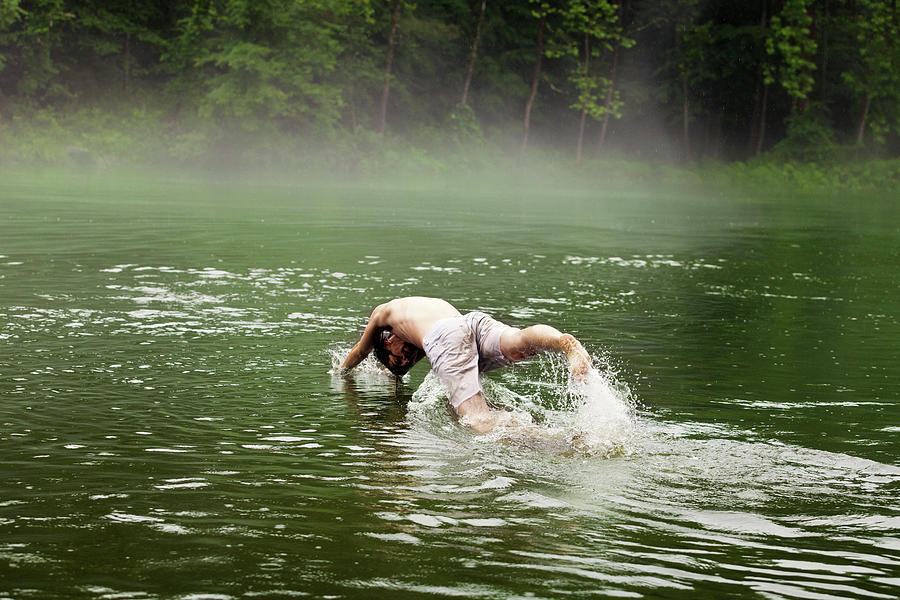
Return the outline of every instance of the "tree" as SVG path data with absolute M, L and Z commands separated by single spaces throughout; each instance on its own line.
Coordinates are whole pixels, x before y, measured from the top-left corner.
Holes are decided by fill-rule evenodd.
M 882 140 L 887 131 L 898 126 L 898 111 L 900 107 L 900 44 L 897 40 L 900 33 L 896 0 L 859 0 L 859 11 L 851 25 L 857 46 L 859 68 L 842 73 L 844 80 L 856 97 L 862 100 L 854 138 L 857 144 L 862 144 L 866 128 L 870 124 L 877 139 Z
M 565 15 L 567 28 L 577 35 L 567 50 L 572 54 L 581 58 L 579 68 L 569 77 L 576 90 L 576 101 L 571 107 L 580 110 L 580 117 L 576 148 L 576 164 L 581 165 L 584 134 L 587 116 L 600 121 L 610 115 L 620 117 L 623 105 L 611 79 L 597 74 L 596 70 L 592 68 L 592 60 L 600 57 L 602 51 L 616 52 L 620 46 L 630 47 L 634 42 L 624 36 L 618 18 L 618 4 L 605 0 L 598 1 L 571 0 Z M 581 44 L 575 42 L 580 37 Z
M 365 9 L 365 4 L 325 0 L 313 1 L 281 0 L 194 0 L 190 15 L 180 22 L 180 33 L 170 46 L 166 61 L 176 73 L 174 84 L 185 94 L 200 90 L 195 100 L 200 115 L 239 129 L 253 129 L 266 121 L 280 128 L 330 128 L 337 122 L 342 104 L 341 90 L 328 79 L 336 69 L 342 48 L 337 34 L 339 21 L 347 15 Z
M 751 121 L 750 134 L 748 138 L 749 154 L 755 156 L 761 152 L 765 141 L 768 112 L 769 86 L 772 84 L 768 83 L 766 54 L 755 57 L 758 64 L 756 89 L 754 97 L 754 104 L 753 117 Z M 759 37 L 764 40 L 768 39 L 769 16 L 768 7 L 768 0 L 760 0 L 760 17 L 758 31 Z M 761 49 L 765 51 L 765 43 Z
M 691 133 L 690 126 L 692 114 L 692 87 L 691 83 L 692 72 L 697 65 L 696 58 L 697 37 L 695 27 L 699 11 L 698 4 L 699 0 L 670 0 L 668 3 L 652 4 L 649 20 L 654 29 L 658 31 L 661 37 L 666 36 L 672 45 L 658 50 L 664 58 L 658 71 L 663 80 L 659 89 L 667 104 L 679 108 L 677 115 L 672 113 L 673 121 L 680 123 L 680 134 L 684 159 L 691 160 Z
M 395 44 L 397 27 L 402 6 L 402 0 L 393 0 L 391 12 L 391 18 L 389 31 L 387 41 L 387 51 L 384 70 L 384 84 L 382 89 L 381 100 L 379 105 L 378 134 L 384 134 L 386 126 L 387 108 L 389 100 Z
M 813 60 L 817 46 L 816 42 L 811 33 L 812 19 L 809 13 L 810 0 L 786 0 L 780 13 L 772 17 L 769 35 L 766 41 L 766 50 L 771 62 L 767 62 L 764 68 L 764 78 L 766 85 L 778 82 L 793 101 L 793 110 L 795 114 L 804 111 L 808 105 L 809 97 L 815 82 L 812 72 L 817 68 Z
M 71 92 L 59 77 L 63 68 L 55 54 L 60 47 L 69 22 L 76 16 L 67 9 L 63 0 L 36 0 L 26 3 L 15 0 L 0 0 L 0 100 L 5 96 L 14 96 L 28 103 L 42 104 L 71 96 Z
M 128 121 L 181 120 L 181 128 L 159 127 L 164 136 L 177 130 L 210 142 L 232 133 L 250 142 L 250 131 L 261 140 L 304 143 L 308 135 L 362 149 L 378 147 L 366 132 L 390 131 L 413 146 L 434 149 L 457 131 L 456 148 L 521 132 L 519 154 L 523 158 L 539 124 L 571 132 L 577 162 L 584 158 L 584 135 L 597 131 L 597 148 L 617 145 L 625 153 L 667 152 L 667 137 L 679 144 L 685 161 L 701 156 L 747 156 L 770 146 L 798 155 L 822 143 L 808 141 L 813 131 L 819 140 L 864 140 L 896 154 L 900 122 L 900 51 L 897 0 L 752 0 L 745 2 L 714 2 L 703 0 L 519 0 L 490 4 L 485 0 L 417 0 L 363 0 L 0 0 L 0 116 L 14 137 L 37 123 L 70 139 L 80 137 L 79 122 L 100 131 L 115 121 L 134 131 Z M 629 136 L 613 138 L 610 123 L 621 117 Z M 470 107 L 477 82 L 477 119 Z
M 617 86 L 617 80 L 621 49 L 630 47 L 634 44 L 634 40 L 629 38 L 624 32 L 624 25 L 622 21 L 622 14 L 623 4 L 628 0 L 619 0 L 617 4 L 618 14 L 618 22 L 623 29 L 621 34 L 616 36 L 613 42 L 613 51 L 610 68 L 603 113 L 601 124 L 601 129 L 597 146 L 602 148 L 605 144 L 609 121 L 614 114 L 617 118 L 621 118 L 621 111 L 616 111 L 616 105 L 619 101 L 620 95 Z M 624 103 L 618 106 L 623 107 Z
M 542 62 L 545 51 L 545 28 L 548 16 L 556 11 L 546 0 L 529 0 L 534 6 L 531 14 L 538 19 L 536 46 L 536 56 L 529 94 L 526 102 L 523 120 L 523 132 L 519 155 L 519 162 L 523 160 L 527 147 L 530 130 L 531 114 L 542 74 Z
M 680 0 L 681 6 L 676 6 L 678 12 L 674 20 L 676 54 L 678 62 L 678 71 L 681 87 L 682 111 L 682 136 L 684 155 L 688 161 L 691 157 L 690 130 L 690 78 L 689 45 L 688 41 L 693 30 L 693 22 L 696 17 L 697 5 L 697 0 Z
M 135 72 L 141 74 L 153 70 L 158 64 L 165 45 L 164 36 L 169 34 L 167 16 L 157 3 L 147 3 L 134 0 L 84 0 L 72 9 L 74 13 L 73 26 L 76 35 L 72 45 L 77 45 L 83 52 L 77 68 L 81 70 L 90 69 L 102 82 L 103 88 L 117 79 L 125 92 L 130 90 Z
M 484 20 L 486 9 L 486 0 L 481 0 L 479 16 L 477 22 L 475 34 L 471 47 L 471 51 L 466 71 L 462 95 L 460 102 L 461 105 L 466 106 L 468 99 L 468 94 L 474 69 L 475 61 L 481 36 L 481 32 Z

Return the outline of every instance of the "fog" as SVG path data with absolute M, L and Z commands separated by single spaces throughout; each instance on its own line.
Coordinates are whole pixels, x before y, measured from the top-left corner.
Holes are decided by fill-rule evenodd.
M 896 83 L 882 67 L 892 61 L 894 30 L 871 29 L 870 21 L 891 7 L 875 1 L 864 6 L 837 3 L 828 14 L 795 12 L 795 3 L 735 5 L 707 0 L 701 2 L 626 0 L 615 3 L 423 3 L 334 1 L 317 5 L 280 0 L 267 3 L 192 3 L 182 0 L 139 7 L 73 2 L 13 3 L 0 9 L 0 173 L 50 167 L 88 173 L 141 169 L 172 177 L 192 174 L 221 180 L 316 181 L 402 184 L 412 177 L 463 185 L 494 179 L 501 185 L 639 185 L 741 179 L 749 170 L 755 183 L 815 184 L 822 188 L 885 184 L 885 177 L 851 163 L 895 159 L 900 151 Z M 821 176 L 821 166 L 841 165 L 841 173 Z M 867 39 L 865 48 L 833 40 Z

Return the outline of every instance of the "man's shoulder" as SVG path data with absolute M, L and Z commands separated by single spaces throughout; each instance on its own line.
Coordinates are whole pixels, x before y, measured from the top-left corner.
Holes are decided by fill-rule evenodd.
M 388 322 L 426 319 L 435 314 L 458 313 L 455 308 L 443 299 L 421 296 L 411 296 L 391 300 L 379 306 L 373 312 L 373 316 L 377 313 L 380 319 Z
M 406 297 L 396 298 L 381 305 L 386 310 L 405 310 L 431 306 L 445 303 L 443 299 L 421 296 L 410 296 Z
M 442 299 L 433 297 L 423 296 L 408 296 L 404 297 L 396 298 L 388 302 L 387 304 L 398 303 L 413 303 L 428 302 L 426 303 L 435 302 L 446 302 Z

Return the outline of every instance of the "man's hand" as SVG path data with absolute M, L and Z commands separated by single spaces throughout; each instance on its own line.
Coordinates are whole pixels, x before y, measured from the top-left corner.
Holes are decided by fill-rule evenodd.
M 365 329 L 360 339 L 351 349 L 341 366 L 342 370 L 346 369 L 348 371 L 356 366 L 365 359 L 372 350 L 381 331 L 385 326 L 389 324 L 390 311 L 385 303 L 376 307 L 371 314 Z
M 563 349 L 569 364 L 569 369 L 572 376 L 579 382 L 584 383 L 592 366 L 591 360 L 590 356 L 578 340 L 569 334 L 563 334 L 560 339 L 560 345 Z
M 341 374 L 344 375 L 348 374 L 352 369 L 362 361 L 364 357 L 359 357 L 358 344 L 350 350 L 341 365 L 340 370 Z

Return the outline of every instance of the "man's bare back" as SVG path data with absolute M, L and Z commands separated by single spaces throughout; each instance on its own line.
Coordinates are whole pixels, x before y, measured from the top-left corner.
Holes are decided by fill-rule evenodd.
M 419 348 L 423 348 L 423 338 L 436 322 L 446 318 L 460 316 L 461 312 L 443 299 L 424 297 L 408 297 L 395 299 L 381 305 L 385 312 L 385 328 L 389 328 L 393 334 Z
M 434 324 L 443 319 L 460 316 L 460 312 L 450 304 L 442 299 L 423 297 L 407 297 L 392 300 L 376 307 L 372 312 L 364 332 L 358 343 L 349 352 L 342 365 L 345 370 L 351 369 L 364 359 L 380 341 L 381 333 L 389 330 L 392 334 L 392 345 L 402 353 L 404 344 L 410 344 L 423 353 L 423 339 Z M 398 359 L 409 365 L 403 365 L 407 370 L 418 358 Z

